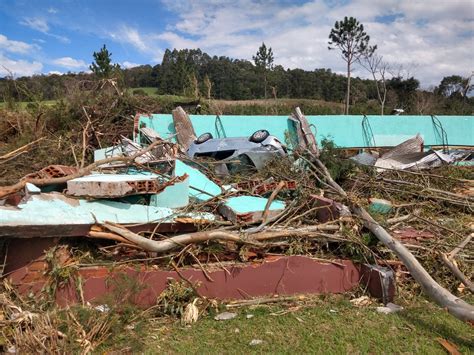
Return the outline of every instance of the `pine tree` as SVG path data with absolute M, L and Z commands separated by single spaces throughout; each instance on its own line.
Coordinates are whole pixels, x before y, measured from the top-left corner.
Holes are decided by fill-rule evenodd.
M 347 63 L 347 83 L 345 109 L 345 114 L 349 114 L 350 94 L 351 70 L 351 65 L 358 60 L 362 55 L 367 54 L 368 50 L 374 52 L 377 46 L 369 47 L 370 36 L 364 31 L 364 26 L 355 18 L 346 16 L 343 21 L 336 21 L 334 26 L 329 35 L 329 45 L 328 49 L 340 49 L 343 60 Z
M 272 49 L 270 46 L 267 50 L 266 44 L 262 42 L 262 44 L 259 48 L 256 54 L 253 58 L 255 65 L 261 72 L 263 74 L 264 84 L 264 96 L 267 100 L 267 71 L 272 69 L 274 59 Z
M 117 72 L 121 67 L 117 64 L 111 64 L 111 59 L 112 53 L 110 53 L 104 44 L 100 51 L 93 53 L 94 61 L 89 67 L 92 72 L 99 78 L 109 78 Z

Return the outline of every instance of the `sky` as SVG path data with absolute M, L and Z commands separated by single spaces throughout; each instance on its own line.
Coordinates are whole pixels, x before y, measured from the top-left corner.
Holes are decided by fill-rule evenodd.
M 112 54 L 112 61 L 126 68 L 144 64 L 160 64 L 165 48 L 199 48 L 209 54 L 250 60 L 263 41 L 274 50 L 275 64 L 285 67 L 306 69 L 328 68 L 338 73 L 345 73 L 345 65 L 338 52 L 328 50 L 328 35 L 335 22 L 347 16 L 353 16 L 363 23 L 372 43 L 378 45 L 378 53 L 392 66 L 392 73 L 413 76 L 420 80 L 422 88 L 437 86 L 444 76 L 455 75 L 469 76 L 474 70 L 474 0 L 317 0 L 311 1 L 291 0 L 127 0 L 0 0 L 0 78 L 12 72 L 15 76 L 86 71 L 93 59 L 91 55 L 105 44 Z M 354 75 L 368 78 L 369 72 L 355 65 Z

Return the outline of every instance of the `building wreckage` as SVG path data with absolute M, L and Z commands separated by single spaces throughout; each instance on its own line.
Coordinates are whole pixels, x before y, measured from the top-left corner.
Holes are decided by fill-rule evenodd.
M 179 106 L 171 115 L 136 114 L 132 139 L 125 137 L 115 146 L 96 150 L 93 163 L 84 167 L 53 165 L 26 176 L 14 185 L 0 187 L 0 237 L 5 240 L 3 273 L 22 294 L 39 293 L 49 281 L 47 251 L 52 249 L 63 267 L 73 267 L 82 284 L 78 293 L 73 280 L 65 281 L 56 291 L 56 301 L 61 305 L 83 302 L 99 302 L 110 289 L 109 279 L 122 272 L 137 277 L 145 287 L 137 296 L 137 304 L 152 306 L 171 278 L 191 282 L 202 297 L 222 299 L 242 299 L 260 296 L 306 293 L 343 293 L 361 285 L 384 303 L 392 301 L 396 291 L 396 278 L 412 276 L 429 296 L 457 317 L 472 322 L 474 318 L 474 308 L 436 282 L 417 260 L 427 248 L 424 243 L 440 242 L 434 232 L 449 228 L 433 220 L 435 228 L 418 228 L 409 221 L 425 219 L 418 207 L 430 202 L 450 205 L 470 215 L 474 199 L 472 179 L 454 179 L 450 192 L 425 183 L 424 177 L 451 179 L 434 173 L 432 169 L 449 165 L 456 169 L 472 169 L 472 117 L 399 116 L 393 117 L 329 116 L 305 117 L 298 107 L 290 117 L 190 116 Z M 316 141 L 328 136 L 351 158 L 343 161 L 356 163 L 361 179 L 352 179 L 351 191 L 341 187 L 322 158 L 323 151 Z M 471 232 L 457 244 L 451 252 L 439 252 L 441 259 L 461 285 L 472 292 L 471 271 L 466 275 L 454 261 L 456 254 L 472 266 Z M 402 204 L 389 200 L 390 192 L 403 195 L 408 202 Z M 260 154 L 279 152 L 264 158 L 247 159 L 254 149 Z M 210 139 L 215 142 L 199 155 L 199 145 Z M 81 252 L 77 242 L 85 238 L 89 249 Z M 375 252 L 370 241 L 373 236 L 381 243 Z M 108 264 L 98 263 L 97 258 L 104 258 Z M 90 251 L 90 243 L 98 249 Z M 242 164 L 251 169 L 242 171 Z

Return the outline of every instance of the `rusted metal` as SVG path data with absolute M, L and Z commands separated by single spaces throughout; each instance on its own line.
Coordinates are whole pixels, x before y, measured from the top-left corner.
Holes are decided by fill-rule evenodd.
M 316 213 L 316 218 L 319 222 L 324 223 L 334 220 L 339 218 L 340 214 L 339 210 L 337 205 L 340 205 L 333 200 L 322 196 L 312 194 L 311 197 L 315 202 L 315 207 L 317 207 Z

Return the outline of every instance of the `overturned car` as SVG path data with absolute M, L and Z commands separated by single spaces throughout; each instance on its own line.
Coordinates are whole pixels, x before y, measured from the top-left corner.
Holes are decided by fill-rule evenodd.
M 221 174 L 249 169 L 260 169 L 270 160 L 279 156 L 283 157 L 287 155 L 287 149 L 277 138 L 273 136 L 266 130 L 258 130 L 249 137 L 221 138 L 213 138 L 212 133 L 205 133 L 198 137 L 190 146 L 187 153 L 190 158 L 198 158 L 202 157 L 211 158 L 222 162 L 216 170 Z

